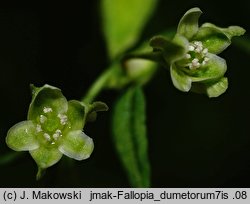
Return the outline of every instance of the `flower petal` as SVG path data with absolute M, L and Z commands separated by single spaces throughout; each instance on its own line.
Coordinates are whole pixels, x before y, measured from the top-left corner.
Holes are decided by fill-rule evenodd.
M 56 145 L 50 146 L 42 146 L 39 148 L 35 150 L 30 151 L 30 153 L 33 158 L 36 162 L 39 167 L 43 169 L 47 168 L 53 165 L 59 161 L 61 159 L 62 155 L 62 154 L 58 149 Z
M 93 150 L 94 146 L 93 140 L 80 130 L 75 130 L 77 131 L 72 131 L 67 134 L 63 136 L 63 139 L 61 145 L 58 147 L 61 152 L 67 156 L 74 159 L 79 160 L 87 159 L 91 154 Z
M 217 97 L 222 94 L 227 90 L 228 86 L 228 79 L 225 77 L 222 78 L 218 81 L 214 83 L 208 84 L 206 84 L 206 92 L 209 97 Z
M 198 32 L 194 37 L 193 40 L 201 41 L 203 44 L 203 46 L 207 48 L 210 53 L 218 54 L 219 53 L 226 49 L 231 43 L 230 39 L 222 32 L 216 28 L 212 27 L 201 27 Z
M 51 112 L 56 115 L 59 113 L 63 113 L 67 112 L 68 104 L 66 99 L 61 92 L 61 90 L 55 87 L 48 85 L 43 85 L 45 86 L 39 88 L 32 86 L 32 92 L 33 96 L 32 97 L 32 101 L 29 108 L 28 117 L 29 120 L 33 120 L 39 122 L 39 118 L 41 114 L 44 114 L 44 112 Z M 47 107 L 47 110 L 43 110 L 46 109 Z
M 204 46 L 207 47 L 210 53 L 218 54 L 219 53 L 226 49 L 231 43 L 231 41 L 232 37 L 237 36 L 243 35 L 246 31 L 244 29 L 238 26 L 230 26 L 227 28 L 221 28 L 210 23 L 204 23 L 199 30 L 196 36 L 195 35 L 193 39 L 202 41 Z
M 190 70 L 189 73 L 190 77 L 191 77 L 193 82 L 207 81 L 207 82 L 215 79 L 219 79 L 219 78 L 223 77 L 227 69 L 226 61 L 222 58 L 214 54 L 208 53 L 207 56 L 209 59 L 209 60 L 206 65 L 205 65 L 201 67 L 196 70 Z
M 24 121 L 17 123 L 17 124 L 10 128 L 7 134 L 6 141 L 7 145 L 12 149 L 16 151 L 25 151 L 37 149 L 39 146 L 39 144 L 36 138 L 36 128 L 32 121 Z
M 231 40 L 232 37 L 239 36 L 243 35 L 246 31 L 245 29 L 239 26 L 230 26 L 227 28 L 222 28 L 210 23 L 205 23 L 200 27 L 203 27 L 216 28 L 216 29 L 221 31 L 222 32 Z
M 223 77 L 219 79 L 219 80 L 208 83 L 204 83 L 196 82 L 192 83 L 192 86 L 191 91 L 197 93 L 201 94 L 205 94 L 209 97 L 217 97 L 224 93 L 227 90 L 228 86 L 228 79 L 225 77 Z
M 202 12 L 199 8 L 195 7 L 197 8 L 193 8 L 187 11 L 181 19 L 178 25 L 177 32 L 179 34 L 184 36 L 188 39 L 190 39 L 197 33 L 198 29 L 198 22 L 199 18 L 202 13 Z
M 184 37 L 180 35 L 176 34 L 173 40 L 169 40 L 161 36 L 157 36 L 153 37 L 150 41 L 150 46 L 154 48 L 155 50 L 162 51 L 164 59 L 166 60 L 166 62 L 170 64 L 184 57 L 188 50 L 188 46 L 189 44 L 188 40 Z
M 69 124 L 68 125 L 69 130 L 81 130 L 83 128 L 84 124 L 84 120 L 86 116 L 85 115 L 85 105 L 81 102 L 76 100 L 72 100 L 68 102 L 68 108 L 67 115 Z
M 190 77 L 183 72 L 174 65 L 176 64 L 172 64 L 170 68 L 170 72 L 172 81 L 175 87 L 181 91 L 188 92 L 190 90 L 192 81 Z

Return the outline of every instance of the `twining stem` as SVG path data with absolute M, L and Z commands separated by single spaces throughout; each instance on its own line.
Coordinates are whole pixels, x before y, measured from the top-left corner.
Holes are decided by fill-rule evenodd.
M 162 56 L 162 54 L 158 52 L 148 52 L 146 53 L 132 53 L 128 54 L 123 57 L 122 62 L 124 62 L 128 60 L 135 59 L 143 59 L 148 60 L 162 64 L 164 66 L 166 66 L 166 63 Z
M 113 73 L 113 69 L 110 68 L 110 69 L 105 70 L 94 82 L 89 89 L 85 95 L 81 100 L 81 101 L 85 103 L 89 103 L 93 102 L 93 101 L 97 96 L 106 86 L 107 82 L 112 75 Z
M 112 78 L 115 73 L 116 70 L 111 66 L 111 67 L 104 71 L 94 82 L 90 87 L 86 94 L 85 95 L 81 100 L 83 102 L 88 104 L 89 103 L 93 102 L 94 100 L 103 89 L 107 87 L 107 84 L 111 78 Z M 156 52 L 150 52 L 148 53 L 138 53 L 140 54 L 134 53 L 128 54 L 126 55 L 122 58 L 120 63 L 123 64 L 127 61 L 133 59 L 143 59 L 152 61 L 160 63 L 164 66 L 165 66 L 165 62 L 160 53 Z M 112 88 L 116 88 L 118 87 L 114 87 Z M 128 77 L 130 76 L 125 76 Z M 111 88 L 113 87 L 108 87 Z

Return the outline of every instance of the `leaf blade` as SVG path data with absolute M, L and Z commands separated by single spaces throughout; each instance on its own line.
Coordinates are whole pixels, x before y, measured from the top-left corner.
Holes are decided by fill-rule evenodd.
M 106 40 L 110 58 L 113 58 L 120 54 L 127 49 L 137 41 L 141 33 L 143 28 L 152 14 L 156 5 L 158 1 L 156 0 L 118 0 L 120 1 L 114 0 L 101 0 L 101 7 L 103 23 L 103 29 Z
M 133 187 L 149 187 L 150 183 L 150 168 L 147 153 L 147 146 L 148 146 L 146 134 L 145 115 L 145 100 L 141 88 L 135 87 L 130 87 L 118 100 L 115 107 L 114 112 L 112 124 L 113 136 L 114 143 L 119 156 L 125 170 L 128 176 L 130 183 Z

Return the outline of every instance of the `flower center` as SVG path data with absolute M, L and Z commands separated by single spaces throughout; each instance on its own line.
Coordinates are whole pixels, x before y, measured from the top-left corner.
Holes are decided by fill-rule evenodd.
M 68 120 L 67 116 L 61 113 L 58 114 L 54 113 L 52 108 L 48 107 L 44 107 L 43 110 L 43 112 L 39 117 L 37 121 L 36 132 L 40 134 L 43 141 L 47 142 L 53 145 L 57 142 L 56 141 L 60 139 L 63 135 L 61 130 L 64 129 L 65 125 L 67 125 L 68 121 Z
M 186 59 L 188 59 L 187 67 L 191 70 L 194 70 L 199 68 L 204 65 L 209 61 L 209 57 L 207 56 L 208 52 L 208 49 L 203 47 L 203 46 L 202 42 L 198 41 L 194 41 L 190 43 L 189 44 L 189 52 L 185 55 Z

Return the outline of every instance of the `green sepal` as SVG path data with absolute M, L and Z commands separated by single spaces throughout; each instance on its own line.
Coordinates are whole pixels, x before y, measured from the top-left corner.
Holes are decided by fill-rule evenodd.
M 84 126 L 85 110 L 85 105 L 81 102 L 76 100 L 72 100 L 68 102 L 68 109 L 67 113 L 68 121 L 69 124 L 67 125 L 69 130 L 71 131 L 74 130 L 82 130 Z
M 39 144 L 36 138 L 36 127 L 32 121 L 24 121 L 17 123 L 17 124 L 10 128 L 7 134 L 6 140 L 7 146 L 16 151 L 27 151 L 37 149 L 39 146 Z
M 193 39 L 202 42 L 204 47 L 206 47 L 210 53 L 212 53 L 216 54 L 220 53 L 228 47 L 231 43 L 230 39 L 224 33 L 217 29 L 212 27 L 201 27 L 198 32 L 194 37 Z
M 206 86 L 206 91 L 207 95 L 211 98 L 212 97 L 217 97 L 224 93 L 227 90 L 228 86 L 228 79 L 226 77 L 222 77 L 220 80 L 214 83 L 207 83 Z
M 166 62 L 170 64 L 184 57 L 184 56 L 188 50 L 188 46 L 189 44 L 187 40 L 187 39 L 182 36 L 177 34 L 174 38 L 173 40 L 169 40 L 161 36 L 157 36 L 153 37 L 150 41 L 150 46 L 154 48 L 155 51 L 161 51 Z
M 188 74 L 194 83 L 195 82 L 202 82 L 200 81 L 208 82 L 215 79 L 219 79 L 219 78 L 223 77 L 227 69 L 226 61 L 222 58 L 214 54 L 212 54 L 208 53 L 207 56 L 209 59 L 209 60 L 206 65 L 204 65 L 196 70 L 189 70 L 187 69 L 185 70 Z
M 200 27 L 205 27 L 214 28 L 221 31 L 222 32 L 231 40 L 232 37 L 239 36 L 243 35 L 246 31 L 245 29 L 239 26 L 230 26 L 226 28 L 222 28 L 215 25 L 211 23 L 205 23 Z
M 199 18 L 202 13 L 202 12 L 199 8 L 195 7 L 187 11 L 181 19 L 178 25 L 177 32 L 179 34 L 187 38 L 187 39 L 191 39 L 197 32 L 199 28 L 198 23 Z
M 29 107 L 28 116 L 28 120 L 32 120 L 38 122 L 39 122 L 39 117 L 42 113 L 43 115 L 43 108 L 48 107 L 52 108 L 53 112 L 52 114 L 65 113 L 67 110 L 68 106 L 66 98 L 65 98 L 61 92 L 61 90 L 55 87 L 46 84 L 42 87 L 38 88 L 33 85 L 31 85 L 32 93 L 32 99 L 31 103 Z
M 219 79 L 219 80 L 208 83 L 203 83 L 197 82 L 199 83 L 193 83 L 192 86 L 191 91 L 197 93 L 202 94 L 206 94 L 209 98 L 216 97 L 220 96 L 222 94 L 227 90 L 228 86 L 228 79 L 225 77 L 223 77 Z
M 97 112 L 104 111 L 108 111 L 109 108 L 108 107 L 105 103 L 100 101 L 96 101 L 96 102 L 91 103 L 93 104 L 89 104 L 86 106 L 88 111 L 87 112 L 87 116 L 86 120 L 89 122 L 91 122 L 95 121 L 97 116 Z
M 61 144 L 60 144 L 58 148 L 60 152 L 69 157 L 77 160 L 81 160 L 89 158 L 94 148 L 94 145 L 93 140 L 80 130 L 74 130 L 76 131 L 71 131 L 66 134 L 63 139 Z
M 172 81 L 175 87 L 179 90 L 184 92 L 188 92 L 190 90 L 192 83 L 192 82 L 191 78 L 180 69 L 174 64 L 172 64 L 170 68 L 170 72 Z
M 44 145 L 35 150 L 30 151 L 30 153 L 32 157 L 36 162 L 39 168 L 45 169 L 55 164 L 61 159 L 62 155 L 62 154 L 58 149 L 57 145 L 52 145 L 52 144 L 48 146 L 46 145 Z

